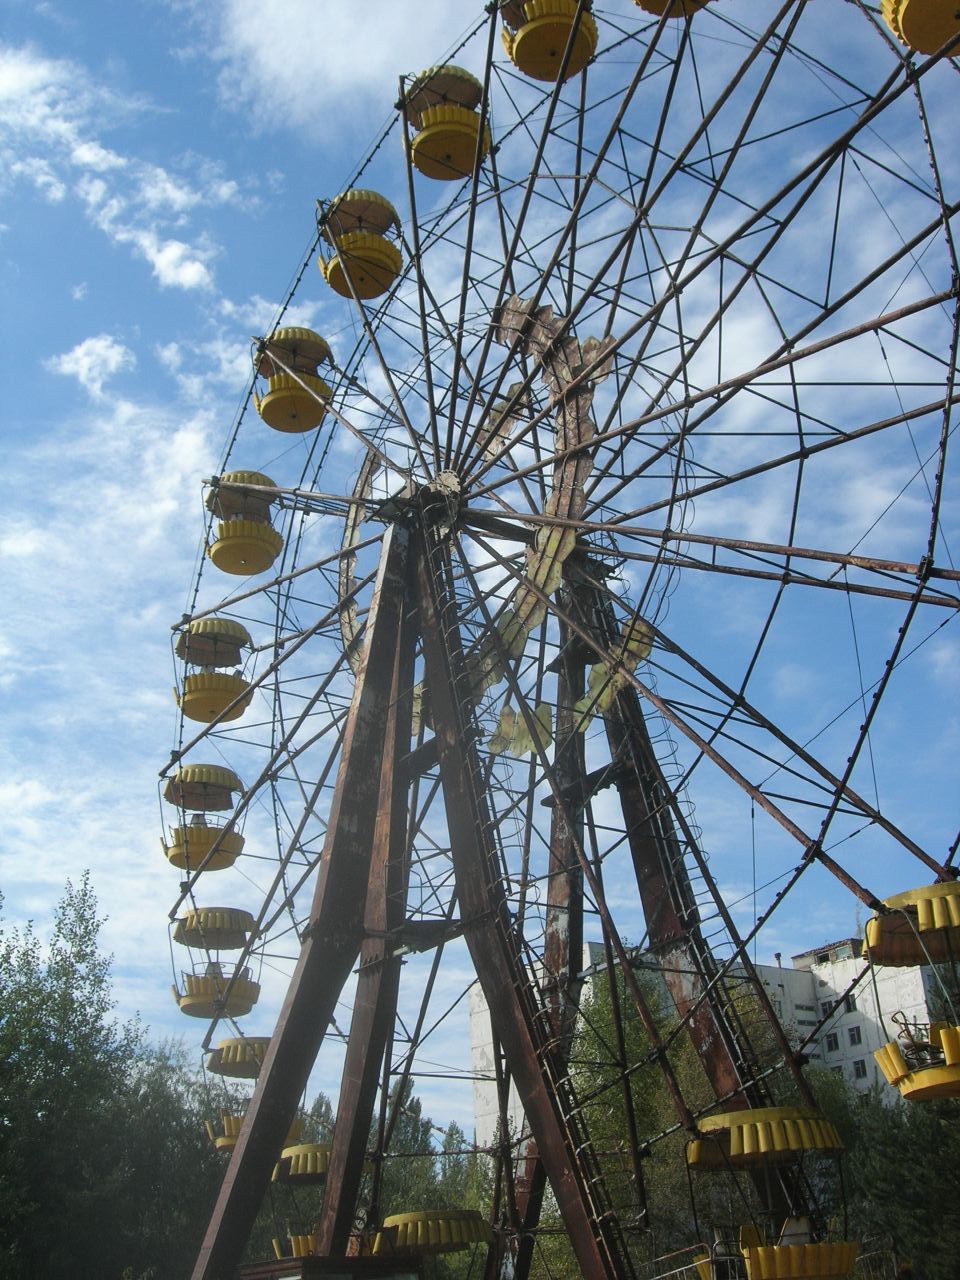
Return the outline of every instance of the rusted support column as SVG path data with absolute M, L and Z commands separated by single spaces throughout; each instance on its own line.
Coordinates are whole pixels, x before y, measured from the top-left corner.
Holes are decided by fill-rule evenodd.
M 591 1159 L 585 1137 L 578 1133 L 569 1078 L 536 1005 L 505 896 L 490 814 L 483 791 L 461 641 L 451 600 L 448 562 L 443 548 L 428 549 L 429 530 L 414 546 L 425 669 L 439 751 L 439 764 L 465 938 L 501 1044 L 522 1101 L 572 1246 L 584 1276 L 594 1280 L 624 1280 L 632 1275 L 631 1263 L 602 1202 L 600 1184 L 589 1184 L 584 1165 Z
M 396 651 L 373 849 L 370 865 L 364 926 L 368 933 L 361 946 L 359 971 L 318 1232 L 320 1256 L 345 1256 L 353 1224 L 384 1054 L 389 1045 L 396 1008 L 402 958 L 389 952 L 396 949 L 388 935 L 398 936 L 405 917 L 408 860 L 406 850 L 407 787 L 398 763 L 409 750 L 411 733 L 414 637 L 409 621 L 401 629 L 401 641 Z
M 583 877 L 576 849 L 583 846 L 583 803 L 584 771 L 582 736 L 576 732 L 574 706 L 584 691 L 585 648 L 561 619 L 557 680 L 554 770 L 557 786 L 568 801 L 552 807 L 544 957 L 545 987 L 560 1056 L 567 1061 L 578 1010 L 583 947 Z M 514 1261 L 514 1280 L 527 1280 L 534 1250 L 534 1232 L 540 1220 L 547 1178 L 535 1139 L 528 1140 L 520 1154 L 515 1178 L 516 1216 L 521 1232 Z
M 763 1105 L 766 1099 L 756 1079 L 755 1053 L 744 1028 L 727 1007 L 724 985 L 710 981 L 718 968 L 700 928 L 700 915 L 673 820 L 672 798 L 661 773 L 636 692 L 631 687 L 620 692 L 604 718 L 612 757 L 627 766 L 616 773 L 616 782 L 648 934 L 648 944 L 679 1016 L 683 1021 L 715 1097 L 725 1099 L 725 1109 Z M 777 1224 L 805 1209 L 805 1190 L 786 1170 L 775 1177 L 754 1177 L 761 1203 Z
M 659 781 L 659 771 L 643 716 L 632 690 L 622 692 L 604 717 L 612 758 L 625 760 L 633 766 L 619 772 L 617 783 L 627 836 L 648 933 L 648 948 L 655 958 L 680 1019 L 687 1019 L 688 1032 L 717 1098 L 739 1093 L 743 1079 L 727 1036 L 725 1013 L 714 1005 L 723 1000 L 723 992 L 715 989 L 704 999 L 704 966 L 710 955 L 700 933 L 699 914 L 671 818 L 667 796 Z
M 408 537 L 404 530 L 395 526 L 386 533 L 368 619 L 365 651 L 355 684 L 310 917 L 297 965 L 193 1272 L 193 1280 L 232 1280 L 268 1183 L 343 986 L 360 952 L 370 857 L 374 838 L 388 711 L 400 637 L 402 604 L 406 582 Z
M 554 774 L 560 793 L 569 798 L 567 803 L 552 806 L 551 821 L 544 962 L 548 1000 L 554 1015 L 554 1029 L 568 1055 L 577 1014 L 583 946 L 583 876 L 576 850 L 583 847 L 583 788 L 584 768 L 582 735 L 576 732 L 574 706 L 583 693 L 585 660 L 584 646 L 561 621 L 555 736 Z

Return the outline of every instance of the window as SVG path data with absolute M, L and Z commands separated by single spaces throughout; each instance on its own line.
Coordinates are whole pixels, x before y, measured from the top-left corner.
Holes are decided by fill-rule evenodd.
M 867 1069 L 865 1061 L 861 1059 L 854 1060 L 853 1069 L 854 1078 L 859 1080 L 866 1079 L 867 1075 Z
M 862 1039 L 861 1027 L 857 1025 L 848 1028 L 848 1032 L 849 1042 L 851 1046 L 861 1045 Z
M 797 1025 L 805 1027 L 812 1027 L 817 1025 L 817 1022 L 815 1020 L 807 1019 L 797 1019 Z
M 835 1074 L 841 1075 L 843 1074 L 843 1070 L 842 1066 L 834 1066 L 829 1069 Z
M 847 1013 L 856 1011 L 857 1008 L 855 996 L 852 994 L 847 994 L 844 999 L 844 1006 Z
M 820 1009 L 821 1017 L 824 1018 L 828 1017 L 833 1012 L 834 1006 L 833 1001 L 825 1001 L 820 1003 Z
M 827 1034 L 825 1041 L 825 1048 L 827 1052 L 836 1052 L 839 1048 L 839 1038 L 837 1033 L 833 1032 Z
M 797 1003 L 795 1006 L 796 1010 L 800 1011 L 811 1012 L 815 1012 L 815 1006 L 813 1005 Z

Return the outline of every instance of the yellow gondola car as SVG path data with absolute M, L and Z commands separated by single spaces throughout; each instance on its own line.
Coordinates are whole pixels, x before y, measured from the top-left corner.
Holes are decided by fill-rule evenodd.
M 442 1209 L 401 1213 L 387 1216 L 372 1245 L 374 1255 L 404 1252 L 422 1254 L 436 1254 L 469 1248 L 476 1244 L 490 1243 L 494 1237 L 493 1229 L 477 1210 Z
M 218 1150 L 232 1151 L 238 1139 L 245 1116 L 245 1111 L 238 1112 L 221 1112 L 219 1126 L 216 1121 L 205 1120 L 206 1132 Z M 286 1143 L 292 1143 L 298 1139 L 302 1131 L 302 1120 L 298 1117 L 292 1124 L 287 1134 Z
M 835 1127 L 812 1108 L 803 1105 L 744 1109 L 702 1117 L 698 1122 L 700 1136 L 687 1143 L 687 1164 L 693 1170 L 710 1173 L 773 1170 L 811 1156 L 839 1157 L 844 1145 Z M 730 1274 L 731 1257 L 744 1267 L 748 1280 L 845 1280 L 852 1274 L 859 1250 L 856 1241 L 813 1240 L 809 1221 L 803 1217 L 786 1217 L 776 1238 L 770 1240 L 753 1222 L 740 1227 L 738 1242 L 728 1241 L 721 1254 L 699 1257 L 694 1264 L 703 1280 Z
M 178 767 L 167 780 L 164 789 L 164 798 L 170 803 L 187 810 L 210 811 L 222 811 L 233 807 L 232 795 L 243 790 L 241 782 L 234 771 L 221 765 L 203 764 L 185 764 Z
M 254 388 L 254 404 L 260 416 L 272 429 L 285 433 L 303 433 L 319 426 L 326 414 L 326 406 L 332 394 L 330 387 L 319 375 L 319 365 L 333 360 L 332 352 L 325 339 L 311 329 L 299 327 L 284 327 L 274 330 L 258 350 L 255 361 L 256 373 L 267 380 L 267 391 L 262 395 Z
M 241 1079 L 257 1079 L 270 1042 L 269 1037 L 246 1036 L 226 1038 L 208 1053 L 205 1062 L 206 1069 L 219 1075 Z
M 180 1010 L 189 1016 L 210 1019 L 220 1014 L 233 1018 L 244 1016 L 250 1012 L 260 996 L 260 985 L 252 979 L 249 969 L 245 967 L 232 973 L 225 972 L 218 962 L 209 962 L 204 973 L 182 973 L 183 989 L 173 985 L 172 992 Z
M 164 854 L 171 865 L 181 870 L 194 872 L 202 868 L 205 872 L 221 870 L 231 867 L 244 849 L 244 836 L 238 832 L 225 829 L 223 825 L 209 823 L 203 814 L 192 814 L 189 823 L 177 825 L 171 828 L 169 844 L 163 843 Z
M 960 883 L 948 881 L 905 891 L 887 898 L 882 904 L 885 909 L 867 921 L 864 934 L 864 951 L 871 964 L 904 967 L 943 962 L 960 955 Z
M 888 1042 L 873 1054 L 888 1083 L 898 1089 L 902 1097 L 910 1102 L 960 1096 L 960 1026 L 944 1022 L 933 1022 L 928 1024 L 912 1024 L 906 1028 L 903 1041 Z
M 207 1133 L 211 1141 L 218 1150 L 232 1151 L 236 1144 L 245 1115 L 241 1113 L 220 1112 L 219 1122 L 206 1120 L 205 1125 Z
M 189 664 L 203 669 L 184 675 L 182 690 L 175 690 L 174 695 L 185 716 L 199 722 L 210 723 L 216 720 L 231 721 L 240 717 L 250 704 L 253 695 L 249 683 L 238 671 L 228 672 L 217 668 L 235 667 L 240 663 L 242 649 L 251 645 L 250 635 L 242 625 L 225 618 L 211 617 L 191 621 L 178 637 L 177 653 Z
M 256 926 L 253 916 L 244 909 L 229 907 L 191 907 L 174 923 L 173 940 L 179 944 L 192 948 L 202 948 L 208 950 L 225 950 L 238 949 L 246 945 Z
M 295 1143 L 285 1146 L 273 1171 L 272 1180 L 299 1185 L 320 1185 L 325 1181 L 329 1167 L 331 1148 L 328 1143 Z
M 399 232 L 400 219 L 392 204 L 378 193 L 363 189 L 350 189 L 334 199 L 320 215 L 320 234 L 334 252 L 327 258 L 320 254 L 318 265 L 328 285 L 343 297 L 371 300 L 387 292 L 402 270 L 402 256 L 396 244 L 387 235 Z
M 484 122 L 481 141 L 481 120 L 477 109 L 482 99 L 482 84 L 468 72 L 456 66 L 447 64 L 427 69 L 416 76 L 404 94 L 403 103 L 407 122 L 413 132 L 409 142 L 412 164 L 425 176 L 438 180 L 455 180 L 470 176 L 478 159 L 482 162 L 490 150 L 491 140 L 489 128 Z
M 881 13 L 884 20 L 897 39 L 915 51 L 925 54 L 934 54 L 948 41 L 960 34 L 960 7 L 950 0 L 882 0 Z M 955 47 L 954 56 L 959 52 Z
M 702 1117 L 698 1125 L 701 1135 L 687 1145 L 687 1163 L 691 1168 L 712 1169 L 741 1168 L 792 1161 L 805 1152 L 837 1154 L 843 1150 L 843 1143 L 835 1127 L 810 1107 L 769 1107 L 745 1109 Z
M 270 509 L 276 497 L 257 491 L 276 487 L 271 479 L 259 472 L 239 470 L 225 473 L 207 495 L 207 507 L 219 520 L 214 541 L 207 548 L 207 555 L 221 571 L 234 575 L 247 576 L 264 572 L 272 566 L 283 546 L 283 536 L 270 525 Z M 233 486 L 252 486 L 247 489 Z
M 504 48 L 508 56 L 521 72 L 533 79 L 554 82 L 559 78 L 565 52 L 572 36 L 572 45 L 563 78 L 568 79 L 582 71 L 595 53 L 598 39 L 597 26 L 588 7 L 584 7 L 577 22 L 577 0 L 508 0 L 499 7 L 505 25 L 501 33 Z
M 272 1241 L 275 1256 L 277 1260 L 292 1258 L 296 1259 L 314 1256 L 319 1248 L 319 1234 L 293 1234 L 284 1238 L 275 1237 Z
M 864 954 L 874 966 L 909 967 L 948 962 L 960 955 L 960 883 L 945 881 L 902 892 L 884 899 L 882 910 L 868 920 L 864 933 Z M 960 1096 L 960 1026 L 945 1021 L 926 1023 L 914 1022 L 901 1013 L 892 1016 L 901 1028 L 898 1040 L 889 1041 L 873 1054 L 888 1083 L 897 1088 L 904 1099 L 914 1101 Z

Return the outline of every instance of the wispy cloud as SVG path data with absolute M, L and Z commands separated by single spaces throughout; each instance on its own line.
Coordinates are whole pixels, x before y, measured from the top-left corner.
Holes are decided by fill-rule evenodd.
M 310 0 L 230 0 L 212 10 L 206 5 L 193 7 L 205 34 L 201 53 L 211 55 L 218 66 L 221 99 L 231 107 L 251 111 L 254 130 L 279 127 L 317 129 L 329 112 L 336 112 L 337 131 L 364 138 L 378 121 L 388 114 L 395 99 L 398 74 L 422 70 L 425 30 L 430 31 L 430 48 L 435 52 L 452 45 L 465 29 L 463 8 L 440 0 L 424 0 L 418 7 L 418 21 L 412 24 L 404 7 L 378 6 L 375 24 L 359 21 L 355 10 L 339 5 L 318 6 Z
M 135 117 L 157 112 L 144 97 L 119 94 L 92 79 L 86 69 L 72 61 L 48 59 L 32 48 L 0 46 L 0 129 L 6 136 L 0 152 L 8 183 L 27 182 L 50 204 L 77 200 L 88 221 L 115 244 L 129 248 L 136 257 L 148 263 L 159 286 L 190 290 L 209 290 L 213 284 L 212 263 L 219 249 L 207 229 L 191 230 L 190 217 L 198 212 L 230 206 L 255 207 L 257 196 L 243 193 L 238 183 L 224 175 L 221 166 L 192 152 L 179 159 L 178 171 L 108 147 L 100 135 Z
M 75 377 L 94 398 L 101 398 L 104 384 L 116 374 L 135 367 L 136 359 L 132 351 L 109 334 L 100 334 L 86 339 L 67 352 L 49 359 L 44 363 L 50 371 L 63 375 Z
M 129 989 L 124 975 L 148 965 L 153 981 L 153 1007 L 143 1009 L 152 1025 L 167 1017 L 162 985 L 167 959 L 165 911 L 171 886 L 158 845 L 156 779 L 176 717 L 171 685 L 170 626 L 184 609 L 184 588 L 193 574 L 201 525 L 198 477 L 213 468 L 212 444 L 219 431 L 214 410 L 198 409 L 188 414 L 157 401 L 102 396 L 87 411 L 80 411 L 21 450 L 17 487 L 0 516 L 0 555 L 3 559 L 7 602 L 0 625 L 1 693 L 5 731 L 0 746 L 0 833 L 9 918 L 48 914 L 66 879 L 90 867 L 103 911 L 110 917 L 104 945 L 115 954 L 122 1012 L 130 1014 L 145 996 Z M 105 387 L 108 370 L 128 360 L 125 346 L 102 334 L 63 356 L 89 383 L 96 365 Z M 177 1027 L 175 1007 L 170 1003 L 168 1028 Z

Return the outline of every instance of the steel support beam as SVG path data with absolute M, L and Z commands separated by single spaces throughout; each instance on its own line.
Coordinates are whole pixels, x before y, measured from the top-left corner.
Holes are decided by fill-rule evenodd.
M 401 967 L 393 939 L 398 937 L 405 919 L 408 860 L 406 856 L 407 788 L 398 763 L 409 750 L 411 732 L 414 638 L 409 621 L 401 629 L 402 640 L 396 651 L 391 701 L 387 716 L 385 753 L 380 778 L 380 792 L 368 884 L 364 924 L 367 934 L 360 951 L 360 965 L 337 1108 L 336 1120 L 318 1230 L 318 1255 L 344 1256 L 355 1221 L 356 1207 L 384 1056 L 391 1043 Z
M 370 856 L 374 841 L 388 713 L 395 695 L 396 659 L 400 646 L 402 606 L 406 584 L 408 537 L 401 527 L 387 529 L 367 624 L 365 649 L 355 684 L 309 922 L 297 965 L 192 1275 L 194 1280 L 232 1280 L 280 1151 L 342 989 L 357 958 L 362 943 Z
M 548 1003 L 559 1052 L 566 1062 L 577 1017 L 583 953 L 583 877 L 576 849 L 583 846 L 584 760 L 581 735 L 576 732 L 574 706 L 583 693 L 586 648 L 561 620 L 555 735 L 554 775 L 558 788 L 571 799 L 567 805 L 554 804 L 551 815 L 544 962 Z M 535 1139 L 529 1139 L 520 1155 L 514 1181 L 517 1220 L 520 1231 L 514 1262 L 515 1280 L 527 1280 L 534 1252 L 534 1232 L 539 1223 L 547 1180 L 546 1173 Z
M 431 544 L 430 530 L 414 543 L 417 586 L 426 678 L 439 751 L 439 763 L 464 935 L 509 1067 L 515 1081 L 572 1246 L 584 1276 L 594 1280 L 624 1280 L 633 1273 L 629 1258 L 600 1197 L 602 1188 L 584 1170 L 591 1157 L 585 1137 L 578 1132 L 571 1085 L 549 1025 L 538 1011 L 505 894 L 491 818 L 482 784 L 469 691 L 452 597 L 446 549 Z
M 648 948 L 656 959 L 678 1014 L 687 1024 L 688 1031 L 716 1097 L 727 1098 L 740 1092 L 742 1078 L 727 1032 L 721 991 L 715 989 L 705 998 L 702 971 L 708 948 L 700 935 L 699 914 L 680 847 L 670 817 L 667 794 L 659 783 L 659 769 L 635 692 L 623 691 L 604 717 L 612 757 L 630 761 L 634 767 L 620 771 L 617 786 L 640 898 L 648 931 Z

